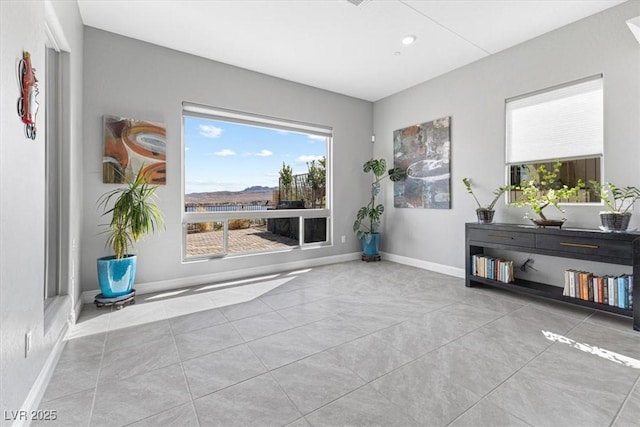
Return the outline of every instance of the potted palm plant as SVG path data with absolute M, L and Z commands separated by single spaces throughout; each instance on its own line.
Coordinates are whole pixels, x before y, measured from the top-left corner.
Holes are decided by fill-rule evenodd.
M 462 179 L 468 193 L 472 195 L 478 206 L 476 210 L 477 218 L 479 223 L 491 223 L 495 212 L 494 207 L 497 202 L 502 195 L 507 191 L 513 188 L 511 185 L 503 186 L 494 191 L 494 198 L 489 205 L 485 206 L 482 205 L 477 198 L 472 189 L 471 182 L 467 177 Z
M 558 159 L 553 164 L 553 169 L 549 170 L 543 163 L 536 168 L 530 167 L 529 172 L 530 179 L 524 181 L 513 189 L 520 193 L 515 200 L 511 202 L 511 205 L 517 207 L 529 206 L 538 217 L 529 219 L 539 227 L 554 226 L 561 227 L 566 219 L 548 219 L 543 211 L 546 207 L 551 206 L 555 207 L 560 212 L 564 213 L 564 210 L 558 205 L 562 202 L 580 200 L 580 190 L 586 186 L 580 179 L 576 186 L 572 187 L 562 184 L 558 178 L 562 164 Z
M 589 181 L 596 196 L 600 198 L 609 210 L 600 212 L 601 222 L 604 229 L 608 231 L 623 231 L 627 230 L 632 213 L 630 211 L 637 200 L 640 199 L 640 190 L 633 186 L 619 187 L 608 181 L 605 186 L 594 180 Z
M 132 181 L 127 181 L 125 186 L 105 193 L 98 200 L 98 205 L 103 211 L 103 216 L 111 215 L 110 223 L 104 225 L 109 228 L 104 232 L 107 236 L 106 246 L 113 250 L 114 255 L 104 257 L 97 259 L 98 279 L 102 295 L 106 298 L 112 298 L 125 295 L 131 292 L 135 276 L 137 256 L 129 252 L 137 242 L 146 235 L 151 233 L 163 226 L 163 219 L 162 214 L 157 204 L 156 192 L 157 186 L 150 185 L 147 181 L 142 167 Z
M 364 257 L 377 257 L 379 248 L 379 227 L 382 215 L 384 211 L 384 205 L 380 203 L 376 205 L 376 197 L 380 192 L 381 182 L 387 175 L 391 181 L 398 181 L 405 176 L 405 171 L 400 168 L 392 168 L 387 171 L 385 159 L 371 159 L 364 163 L 363 170 L 366 173 L 372 172 L 373 176 L 370 193 L 370 202 L 365 206 L 361 207 L 357 213 L 353 228 L 357 236 L 362 241 Z

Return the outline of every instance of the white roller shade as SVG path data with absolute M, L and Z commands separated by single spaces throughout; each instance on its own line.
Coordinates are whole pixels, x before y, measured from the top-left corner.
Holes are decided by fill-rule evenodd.
M 266 116 L 246 113 L 226 109 L 210 107 L 198 104 L 183 102 L 183 114 L 191 116 L 250 125 L 263 125 L 266 127 L 278 129 L 286 131 L 298 132 L 327 137 L 332 137 L 332 128 L 313 124 L 284 120 Z
M 602 75 L 528 95 L 506 100 L 506 163 L 511 164 L 556 159 L 594 157 L 603 155 L 603 86 Z

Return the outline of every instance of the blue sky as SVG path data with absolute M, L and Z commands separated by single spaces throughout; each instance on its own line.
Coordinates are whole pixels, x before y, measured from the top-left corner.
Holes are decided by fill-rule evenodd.
M 238 191 L 255 185 L 274 187 L 278 185 L 279 172 L 284 162 L 292 167 L 294 174 L 307 172 L 307 162 L 325 157 L 327 147 L 326 138 L 304 134 L 238 124 L 194 117 L 184 116 L 185 169 L 185 194 L 215 191 Z

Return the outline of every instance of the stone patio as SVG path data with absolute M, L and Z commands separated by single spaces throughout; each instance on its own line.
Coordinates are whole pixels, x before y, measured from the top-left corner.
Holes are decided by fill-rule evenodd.
M 298 246 L 298 241 L 290 238 L 274 234 L 268 231 L 266 227 L 254 226 L 249 228 L 241 229 L 229 230 L 229 242 L 228 253 L 241 253 L 274 250 Z M 187 243 L 187 257 L 193 257 L 220 254 L 223 252 L 223 230 L 187 234 L 186 245 Z

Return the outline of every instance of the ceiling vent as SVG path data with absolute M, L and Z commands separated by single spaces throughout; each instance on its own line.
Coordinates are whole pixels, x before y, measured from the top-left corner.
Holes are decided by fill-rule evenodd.
M 362 6 L 370 1 L 371 0 L 346 0 L 350 3 L 356 6 Z

